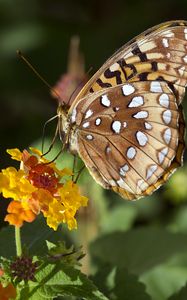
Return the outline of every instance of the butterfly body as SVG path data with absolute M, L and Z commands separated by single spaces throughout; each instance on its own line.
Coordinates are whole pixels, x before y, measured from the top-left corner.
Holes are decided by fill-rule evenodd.
M 86 84 L 75 99 L 66 114 L 63 107 L 59 110 L 60 120 L 60 127 L 70 151 L 80 155 L 94 179 L 105 188 L 112 189 L 123 197 L 132 200 L 150 194 L 166 181 L 169 177 L 182 163 L 184 147 L 184 121 L 181 104 L 187 82 L 187 21 L 174 21 L 165 23 L 150 29 L 127 44 L 117 51 Z

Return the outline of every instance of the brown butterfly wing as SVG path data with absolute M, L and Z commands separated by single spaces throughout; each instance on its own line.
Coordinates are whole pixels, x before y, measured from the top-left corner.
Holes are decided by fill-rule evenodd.
M 87 98 L 81 100 L 76 106 L 76 113 L 77 138 L 78 152 L 92 175 L 100 184 L 106 188 L 111 188 L 122 196 L 128 199 L 138 198 L 151 193 L 167 179 L 167 178 L 180 163 L 183 150 L 184 140 L 184 129 L 182 113 L 178 106 L 175 96 L 166 83 L 156 81 L 150 82 L 147 81 L 121 85 L 94 94 Z
M 118 85 L 128 81 L 139 81 L 152 80 L 167 81 L 171 86 L 179 101 L 181 101 L 184 94 L 184 87 L 186 84 L 187 70 L 186 72 L 187 56 L 187 21 L 171 21 L 156 26 L 149 29 L 132 40 L 119 49 L 112 57 L 108 59 L 105 63 L 94 75 L 83 88 L 77 97 L 75 103 L 80 99 L 90 92 L 92 93 L 102 89 Z
M 69 112 L 69 117 L 72 123 L 76 123 L 78 135 L 77 144 L 78 151 L 94 178 L 106 188 L 111 188 L 126 198 L 133 199 L 151 193 L 168 179 L 171 173 L 181 164 L 184 148 L 184 121 L 180 104 L 184 95 L 187 75 L 187 21 L 174 21 L 165 23 L 150 29 L 124 46 L 109 59 L 85 86 L 75 100 Z M 118 133 L 112 133 L 111 123 L 116 121 L 127 122 L 128 126 Z M 138 107 L 127 107 L 128 101 L 132 101 L 133 97 L 143 97 L 144 103 Z M 124 82 L 130 83 L 135 91 L 128 95 L 121 94 Z M 110 107 L 101 108 L 98 104 L 102 97 L 110 100 Z M 129 148 L 136 150 L 136 156 L 129 162 L 127 152 Z M 96 126 L 93 122 L 102 117 L 102 124 Z M 146 137 L 148 140 L 145 146 L 140 144 L 138 139 L 145 143 Z M 115 123 L 116 131 L 120 125 Z M 144 126 L 147 119 L 149 126 Z M 83 120 L 88 124 L 82 124 Z M 126 173 L 123 179 L 122 173 Z M 111 151 L 105 150 L 111 148 Z M 144 116 L 140 118 L 136 116 Z

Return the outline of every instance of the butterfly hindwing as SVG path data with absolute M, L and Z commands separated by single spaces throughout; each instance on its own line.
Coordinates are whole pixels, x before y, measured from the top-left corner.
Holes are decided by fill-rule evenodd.
M 89 99 L 85 98 L 78 103 L 75 108 L 77 112 L 76 118 L 77 134 L 77 143 L 79 147 L 79 153 L 93 177 L 102 185 L 106 188 L 111 188 L 125 197 L 130 199 L 139 198 L 144 195 L 149 194 L 165 181 L 164 177 L 167 173 L 171 173 L 174 168 L 170 166 L 178 151 L 179 145 L 178 140 L 181 139 L 181 145 L 184 144 L 183 138 L 184 132 L 180 132 L 180 126 L 179 119 L 183 120 L 181 111 L 178 108 L 175 96 L 165 82 L 153 81 L 153 82 L 144 81 L 121 85 L 90 95 Z M 183 147 L 182 146 L 182 152 L 177 156 L 180 164 Z

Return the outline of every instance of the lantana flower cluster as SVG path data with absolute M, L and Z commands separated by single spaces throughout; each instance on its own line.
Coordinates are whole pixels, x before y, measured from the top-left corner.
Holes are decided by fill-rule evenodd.
M 5 220 L 9 222 L 9 224 L 21 227 L 25 221 L 27 222 L 31 222 L 35 220 L 36 216 L 42 213 L 46 219 L 48 226 L 56 230 L 61 223 L 67 223 L 69 230 L 77 228 L 77 222 L 75 216 L 78 209 L 82 206 L 86 206 L 88 199 L 80 194 L 79 187 L 71 180 L 66 178 L 72 175 L 72 171 L 66 168 L 59 170 L 54 162 L 51 162 L 44 158 L 39 150 L 31 147 L 29 153 L 26 149 L 22 152 L 18 149 L 11 149 L 7 150 L 13 160 L 20 161 L 20 169 L 10 167 L 3 169 L 0 175 L 0 191 L 4 198 L 8 198 L 12 199 L 7 209 L 8 214 L 6 215 Z

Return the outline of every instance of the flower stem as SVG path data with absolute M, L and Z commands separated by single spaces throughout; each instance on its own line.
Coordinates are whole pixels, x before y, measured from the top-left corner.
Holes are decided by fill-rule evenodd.
M 20 231 L 20 227 L 16 226 L 15 227 L 15 236 L 16 250 L 17 256 L 21 256 L 22 255 L 22 251 L 21 238 Z

